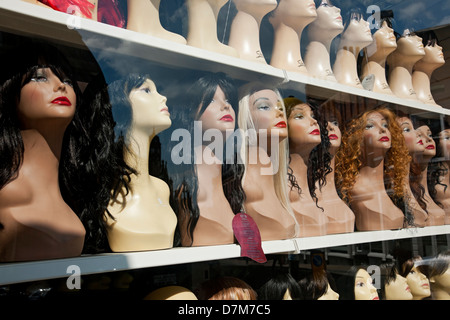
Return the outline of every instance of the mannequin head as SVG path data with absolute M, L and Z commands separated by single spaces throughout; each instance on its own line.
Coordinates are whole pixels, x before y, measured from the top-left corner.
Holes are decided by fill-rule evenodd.
M 421 131 L 415 130 L 412 122 L 410 118 L 406 115 L 402 116 L 398 116 L 396 119 L 402 130 L 403 136 L 405 140 L 406 147 L 407 147 L 410 154 L 412 156 L 417 153 L 423 153 L 425 150 L 425 146 L 423 140 L 423 135 Z
M 394 264 L 381 265 L 382 275 L 381 296 L 383 300 L 412 300 L 413 298 L 409 287 L 407 283 L 407 279 L 399 274 L 397 269 Z
M 317 17 L 308 27 L 308 36 L 310 40 L 315 40 L 325 42 L 325 40 L 332 40 L 344 30 L 343 22 L 340 9 L 332 4 L 331 0 L 316 0 L 316 9 Z
M 397 48 L 397 44 L 395 35 L 393 30 L 388 20 L 383 20 L 380 27 L 373 35 L 373 41 L 370 45 L 366 47 L 365 51 L 369 60 L 374 60 L 378 57 L 385 58 Z
M 450 295 L 450 268 L 449 270 L 450 262 L 450 251 L 440 253 L 434 258 L 430 262 L 428 266 L 426 276 L 429 278 L 431 287 L 432 298 L 436 300 L 448 300 L 448 296 Z
M 277 0 L 233 0 L 237 10 L 242 11 L 248 13 L 252 15 L 256 18 L 263 19 L 264 15 L 276 8 L 277 4 Z
M 405 194 L 404 187 L 408 172 L 407 166 L 410 161 L 410 156 L 403 137 L 401 129 L 396 120 L 393 112 L 387 108 L 382 107 L 375 109 L 366 111 L 350 121 L 346 127 L 342 139 L 342 143 L 336 155 L 336 179 L 337 187 L 345 201 L 351 202 L 351 190 L 355 182 L 356 176 L 363 165 L 370 165 L 371 161 L 381 158 L 371 159 L 370 156 L 375 155 L 384 159 L 384 170 L 385 180 L 390 186 L 386 188 L 392 190 L 391 198 L 403 198 Z M 390 141 L 384 141 L 383 137 L 388 137 Z
M 436 34 L 432 31 L 427 31 L 416 34 L 421 38 L 424 49 L 425 54 L 423 58 L 418 61 L 414 66 L 414 70 L 423 71 L 431 75 L 434 70 L 444 65 L 445 64 L 445 60 L 442 47 L 439 44 Z
M 338 279 L 337 284 L 338 292 L 342 300 L 380 300 L 376 289 L 373 285 L 373 281 L 371 277 L 364 266 L 352 266 L 347 272 Z
M 418 256 L 409 259 L 402 263 L 400 271 L 400 275 L 407 279 L 407 283 L 410 288 L 411 292 L 413 296 L 413 300 L 421 300 L 430 296 L 431 295 L 429 278 L 428 279 L 423 270 L 422 262 L 423 262 L 422 258 Z
M 202 283 L 197 291 L 196 295 L 198 298 L 198 300 L 257 300 L 257 294 L 255 290 L 248 284 L 244 281 L 235 277 L 223 276 L 206 281 Z
M 397 37 L 397 47 L 395 51 L 388 57 L 388 64 L 393 67 L 396 66 L 402 66 L 404 65 L 412 68 L 415 63 L 425 56 L 424 45 L 423 47 L 422 39 L 413 32 L 412 33 L 409 29 L 405 29 L 400 37 Z
M 292 28 L 297 31 L 302 31 L 304 27 L 316 19 L 317 15 L 315 5 L 313 0 L 277 0 L 278 4 L 276 8 L 270 13 L 269 22 L 275 27 L 281 24 L 284 24 Z
M 424 150 L 422 154 L 422 159 L 428 161 L 436 155 L 436 144 L 433 138 L 433 135 L 431 130 L 429 126 L 427 125 L 422 125 L 416 128 L 416 130 L 425 138 L 423 139 L 424 145 Z
M 363 19 L 363 15 L 358 11 L 351 10 L 348 15 L 345 21 L 344 28 L 343 33 L 342 31 L 339 47 L 350 51 L 357 55 L 361 49 L 367 46 L 373 41 L 371 32 L 369 27 L 369 23 Z
M 322 105 L 322 112 L 327 123 L 328 137 L 330 141 L 330 145 L 329 150 L 331 155 L 334 156 L 341 145 L 342 139 L 343 122 L 341 114 L 339 110 L 331 103 Z
M 447 128 L 439 132 L 438 137 L 438 143 L 436 144 L 436 148 L 437 152 L 436 156 L 439 156 L 442 160 L 443 161 L 450 161 L 450 128 Z
M 336 292 L 337 290 L 336 285 L 333 278 L 330 273 L 325 271 L 323 272 L 315 272 L 310 274 L 302 279 L 298 282 L 300 286 L 301 290 L 302 300 L 338 300 L 340 295 Z
M 300 296 L 300 290 L 299 285 L 292 276 L 288 273 L 280 273 L 275 276 L 266 282 L 258 291 L 258 300 L 299 300 Z

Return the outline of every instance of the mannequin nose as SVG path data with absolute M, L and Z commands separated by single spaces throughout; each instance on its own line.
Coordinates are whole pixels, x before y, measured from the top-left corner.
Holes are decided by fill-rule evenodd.
M 56 83 L 54 88 L 54 92 L 61 91 L 66 91 L 66 87 L 65 83 L 58 79 Z

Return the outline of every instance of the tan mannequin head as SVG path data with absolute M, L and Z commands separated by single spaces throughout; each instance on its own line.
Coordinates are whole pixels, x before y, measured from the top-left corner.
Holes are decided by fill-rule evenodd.
M 406 117 L 397 117 L 397 121 L 402 129 L 403 137 L 404 135 L 406 145 L 409 151 L 410 155 L 413 155 L 417 153 L 423 153 L 425 150 L 425 146 L 422 138 L 424 134 L 419 130 L 415 130 L 412 122 L 410 118 L 405 116 Z
M 421 265 L 423 260 L 420 256 L 416 256 L 409 259 L 402 263 L 401 267 L 400 274 L 407 279 L 407 283 L 413 296 L 413 300 L 421 300 L 430 296 L 431 295 L 430 286 L 430 282 L 426 275 L 422 271 L 422 267 Z
M 373 280 L 369 274 L 365 269 L 359 269 L 356 274 L 355 281 L 355 300 L 379 300 L 378 294 L 376 289 L 373 285 Z
M 269 20 L 275 27 L 281 23 L 286 25 L 296 30 L 302 30 L 308 24 L 315 20 L 317 16 L 315 5 L 313 0 L 277 0 L 278 4 L 276 8 L 272 13 Z
M 365 21 L 360 13 L 356 12 L 352 12 L 341 36 L 339 47 L 350 51 L 356 55 L 364 48 L 370 44 L 373 41 L 371 32 L 369 26 L 369 22 Z
M 389 26 L 387 21 L 383 21 L 381 28 L 376 31 L 373 35 L 373 42 L 366 48 L 367 56 L 369 60 L 377 60 L 381 58 L 385 58 L 392 52 L 397 48 L 397 44 L 395 35 L 393 29 Z
M 327 0 L 322 0 L 320 4 L 316 9 L 317 17 L 308 27 L 308 36 L 309 40 L 321 41 L 324 42 L 332 40 L 344 30 L 343 22 L 340 8 L 334 6 Z

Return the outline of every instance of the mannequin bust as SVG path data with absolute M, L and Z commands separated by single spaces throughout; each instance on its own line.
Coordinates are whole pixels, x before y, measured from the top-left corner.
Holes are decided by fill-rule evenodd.
M 363 58 L 361 64 L 361 80 L 371 74 L 375 75 L 375 82 L 372 91 L 387 94 L 393 95 L 386 78 L 386 60 L 389 54 L 390 54 L 397 48 L 397 44 L 393 29 L 391 28 L 389 20 L 384 20 L 381 25 L 381 26 L 373 35 L 373 42 L 363 50 L 364 52 Z
M 337 287 L 339 295 L 341 300 L 379 300 L 377 289 L 373 285 L 373 279 L 367 271 L 365 266 L 352 266 L 346 273 L 338 278 L 337 283 Z
M 309 177 L 311 176 L 310 159 L 313 149 L 321 145 L 321 129 L 319 125 L 314 112 L 317 108 L 296 98 L 291 97 L 284 100 L 288 122 L 289 136 L 289 172 L 290 190 L 289 195 L 292 209 L 300 228 L 299 233 L 299 237 L 305 237 L 326 235 L 328 219 L 325 211 L 317 205 L 317 197 L 311 191 L 309 184 Z
M 41 6 L 46 6 L 55 10 L 60 11 L 66 13 L 72 14 L 97 21 L 98 19 L 97 15 L 98 7 L 98 1 L 94 0 L 70 0 L 72 1 L 66 0 L 61 1 L 53 0 L 21 0 L 23 1 L 40 5 Z M 75 6 L 79 9 L 74 12 L 70 12 Z
M 229 36 L 228 45 L 236 49 L 241 59 L 243 59 L 267 64 L 260 45 L 260 27 L 263 17 L 277 6 L 277 0 L 271 0 L 256 1 L 252 0 L 233 0 L 234 3 L 238 11 L 232 22 Z
M 445 224 L 450 224 L 450 191 L 448 187 L 450 183 L 450 129 L 446 128 L 439 133 L 438 139 L 436 139 L 436 155 L 430 162 L 428 170 L 428 185 L 430 193 L 434 201 L 442 206 L 445 212 Z
M 302 33 L 305 27 L 316 19 L 317 15 L 315 5 L 312 0 L 277 0 L 278 6 L 270 14 L 269 21 L 272 25 L 274 29 L 274 38 L 272 54 L 270 61 L 270 65 L 277 68 L 304 74 L 308 74 L 307 69 L 303 61 L 301 51 L 301 39 Z
M 381 296 L 382 300 L 412 300 L 413 296 L 407 282 L 406 278 L 400 275 L 395 265 L 390 264 L 380 266 L 384 272 L 382 280 L 381 289 Z
M 342 120 L 340 112 L 331 105 L 321 105 L 322 111 L 327 122 L 327 128 L 329 140 L 330 141 L 329 152 L 331 156 L 330 163 L 331 171 L 325 176 L 326 182 L 321 188 L 321 190 L 318 194 L 319 202 L 319 206 L 323 208 L 328 218 L 327 230 L 327 234 L 345 233 L 354 231 L 355 216 L 353 212 L 339 196 L 336 189 L 335 176 L 335 156 L 341 144 L 342 138 L 341 126 L 342 128 Z
M 330 49 L 333 39 L 341 33 L 344 28 L 341 15 L 341 10 L 333 5 L 327 0 L 318 0 L 318 5 L 316 10 L 317 14 L 317 18 L 310 24 L 307 27 L 308 44 L 306 48 L 305 57 L 304 61 L 309 75 L 315 77 L 325 79 L 331 81 L 336 81 L 331 65 L 330 54 Z
M 424 103 L 440 107 L 435 101 L 431 93 L 430 84 L 432 72 L 438 68 L 444 65 L 445 63 L 442 47 L 438 45 L 436 37 L 434 34 L 429 34 L 425 33 L 420 35 L 424 46 L 425 56 L 416 63 L 413 68 L 412 79 L 412 83 L 418 99 Z
M 388 56 L 387 61 L 389 68 L 389 73 L 388 80 L 390 88 L 395 95 L 401 98 L 417 100 L 417 96 L 412 83 L 412 78 L 413 66 L 421 59 L 425 56 L 425 53 L 421 38 L 406 29 L 401 37 L 397 41 L 397 48 Z
M 373 110 L 368 110 L 350 121 L 342 138 L 342 144 L 336 155 L 336 179 L 337 187 L 344 201 L 348 203 L 355 215 L 356 229 L 360 231 L 398 229 L 403 227 L 405 218 L 403 213 L 394 203 L 392 198 L 405 198 L 405 181 L 407 174 L 407 164 L 409 160 L 409 155 L 400 128 L 395 120 L 395 115 L 388 109 L 380 107 Z M 386 193 L 390 188 L 391 194 Z M 384 185 L 389 182 L 389 186 Z
M 446 251 L 448 252 L 439 253 L 435 258 L 431 260 L 426 276 L 429 278 L 431 287 L 431 296 L 433 300 L 450 300 L 450 271 L 449 267 L 450 263 L 450 252 Z
M 424 138 L 423 140 L 425 148 L 423 152 L 415 155 L 421 169 L 421 184 L 424 188 L 424 198 L 426 202 L 426 209 L 428 213 L 428 225 L 432 226 L 441 225 L 445 224 L 445 212 L 439 205 L 435 203 L 430 195 L 429 191 L 428 182 L 428 168 L 430 160 L 436 155 L 436 146 L 435 142 L 432 137 L 432 133 L 430 128 L 428 125 L 418 124 L 416 126 L 416 130 L 420 132 Z
M 422 207 L 426 207 L 426 204 L 422 198 L 421 189 L 424 189 L 421 185 L 422 181 L 416 181 L 415 177 L 420 176 L 421 172 L 420 167 L 416 161 L 416 153 L 421 154 L 424 152 L 425 148 L 423 140 L 424 140 L 421 132 L 415 130 L 411 120 L 406 114 L 398 115 L 396 119 L 401 129 L 411 158 L 411 162 L 407 164 L 409 173 L 406 181 L 406 186 L 405 186 L 407 195 L 408 203 L 414 217 L 414 226 L 421 227 L 427 226 L 428 214 Z M 417 199 L 421 200 L 422 206 L 421 205 Z M 413 178 L 412 181 L 409 179 Z
M 249 83 L 240 88 L 240 95 L 238 121 L 238 127 L 250 137 L 245 140 L 241 149 L 241 157 L 245 165 L 245 171 L 243 179 L 243 186 L 246 197 L 244 205 L 245 212 L 253 218 L 260 231 L 262 241 L 287 239 L 295 237 L 298 231 L 297 223 L 289 203 L 287 174 L 288 138 L 287 121 L 283 101 L 277 89 L 261 83 Z
M 421 265 L 422 259 L 420 256 L 415 256 L 405 261 L 401 265 L 400 275 L 406 278 L 409 287 L 413 296 L 413 300 L 422 300 L 426 298 L 430 297 L 431 293 L 430 286 L 430 282 L 423 270 Z
M 159 13 L 160 0 L 149 0 L 139 1 L 127 0 L 127 7 L 128 16 L 127 23 L 127 29 L 175 42 L 182 44 L 186 44 L 186 39 L 181 35 L 168 31 L 161 25 Z
M 357 62 L 358 56 L 361 50 L 371 44 L 373 40 L 369 25 L 363 18 L 361 13 L 351 11 L 349 18 L 345 24 L 345 28 L 341 35 L 336 55 L 335 61 L 333 65 L 333 72 L 338 82 L 347 85 L 359 88 L 363 88 L 358 76 Z
M 10 76 L 0 89 L 1 98 L 0 107 L 0 150 L 3 160 L 0 165 L 0 262 L 7 262 L 63 258 L 79 256 L 82 252 L 86 230 L 81 221 L 70 206 L 70 200 L 65 196 L 67 189 L 73 187 L 67 179 L 69 172 L 68 165 L 73 159 L 72 148 L 81 148 L 72 141 L 74 125 L 79 125 L 78 110 L 81 94 L 64 58 L 54 47 L 39 43 L 28 43 L 13 52 L 14 57 L 20 64 L 12 63 L 2 71 Z
M 148 174 L 149 170 L 149 153 L 151 141 L 157 134 L 171 126 L 170 114 L 166 105 L 166 98 L 158 93 L 155 84 L 148 75 L 129 74 L 126 78 L 117 80 L 108 86 L 109 101 L 104 101 L 105 107 L 110 108 L 116 125 L 114 129 L 117 137 L 114 142 L 123 144 L 122 148 L 118 147 L 118 150 L 122 150 L 122 160 L 132 168 L 134 174 L 129 175 L 128 186 L 116 185 L 111 189 L 112 196 L 105 215 L 108 240 L 111 250 L 115 252 L 138 251 L 172 248 L 177 218 L 169 203 L 169 188 L 165 182 Z
M 300 290 L 299 283 L 293 278 L 291 274 L 287 273 L 279 273 L 274 276 L 261 286 L 257 292 L 258 294 L 258 300 L 300 300 Z
M 234 243 L 234 235 L 232 225 L 232 221 L 236 213 L 240 212 L 243 206 L 244 192 L 241 185 L 243 165 L 235 161 L 239 150 L 235 150 L 234 158 L 231 164 L 226 164 L 224 159 L 228 143 L 227 134 L 235 132 L 235 127 L 238 103 L 237 90 L 232 80 L 223 73 L 205 74 L 198 78 L 182 98 L 189 102 L 177 108 L 173 118 L 174 132 L 185 129 L 192 138 L 190 153 L 192 158 L 186 163 L 170 165 L 169 172 L 169 178 L 171 182 L 172 196 L 171 202 L 178 215 L 181 244 L 185 246 L 221 245 Z M 195 140 L 196 132 L 201 132 L 202 136 L 206 137 L 207 133 L 213 131 L 220 136 L 220 150 L 216 150 L 210 142 L 205 137 L 198 145 Z M 217 153 L 223 151 L 223 156 Z
M 187 43 L 188 45 L 230 56 L 239 57 L 239 55 L 236 49 L 220 42 L 217 36 L 217 22 L 219 11 L 229 0 L 186 0 L 186 4 L 188 11 L 188 28 Z

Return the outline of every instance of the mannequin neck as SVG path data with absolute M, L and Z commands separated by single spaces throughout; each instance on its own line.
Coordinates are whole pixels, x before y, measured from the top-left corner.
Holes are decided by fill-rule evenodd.
M 188 16 L 189 14 L 188 25 L 189 29 L 188 36 L 188 42 L 193 42 L 198 41 L 202 39 L 213 41 L 217 41 L 217 19 L 220 9 L 221 8 L 217 6 L 210 3 L 206 0 L 187 0 Z
M 128 23 L 127 28 L 133 30 L 141 30 L 145 31 L 150 30 L 157 32 L 162 30 L 163 28 L 160 22 L 159 12 L 160 0 L 156 0 L 138 1 L 128 0 L 127 10 L 128 16 Z M 145 19 L 139 18 L 145 13 Z
M 376 182 L 376 181 L 384 183 L 384 160 L 387 150 L 377 150 L 376 152 L 372 152 L 367 156 L 362 159 L 362 166 L 360 170 L 360 176 L 368 178 Z
M 389 64 L 392 69 L 399 68 L 405 69 L 409 74 L 413 74 L 412 73 L 414 65 L 424 56 L 416 55 L 406 55 L 398 53 L 395 51 L 390 55 L 389 55 L 387 59 Z
M 128 164 L 134 168 L 138 173 L 133 179 L 134 183 L 132 184 L 136 184 L 140 181 L 146 181 L 150 178 L 149 173 L 149 160 L 150 146 L 153 139 L 157 134 L 156 130 L 150 135 L 142 130 L 134 129 L 131 133 L 131 140 L 129 145 L 130 153 L 126 156 L 126 160 Z

